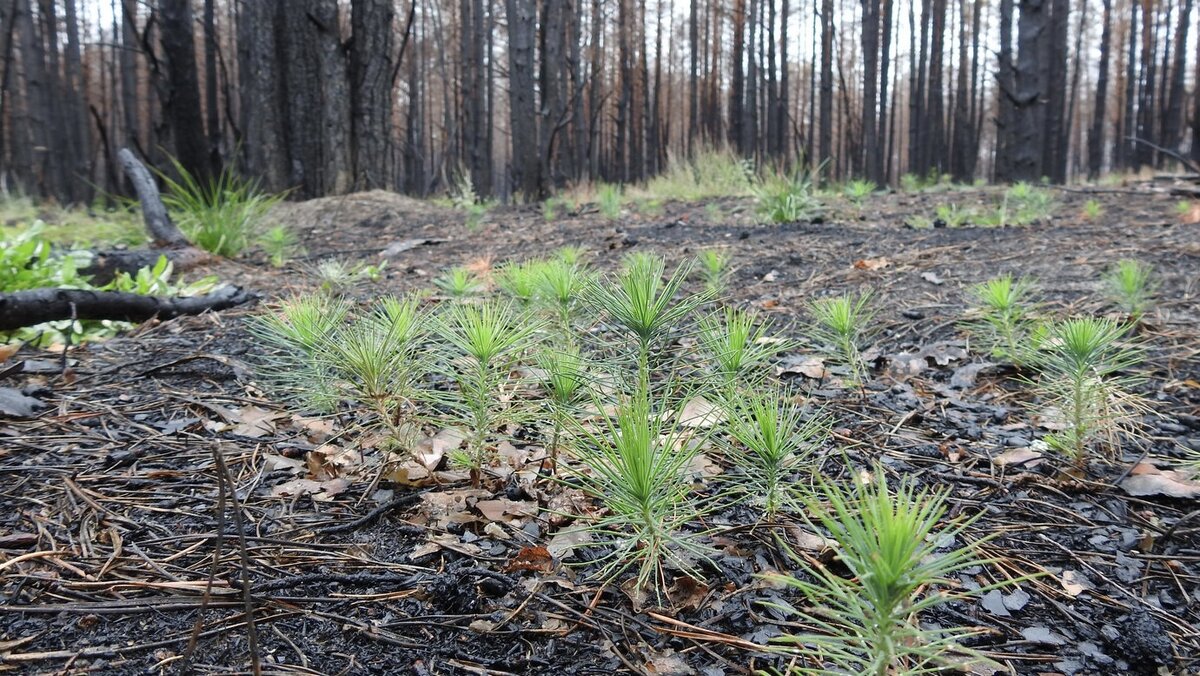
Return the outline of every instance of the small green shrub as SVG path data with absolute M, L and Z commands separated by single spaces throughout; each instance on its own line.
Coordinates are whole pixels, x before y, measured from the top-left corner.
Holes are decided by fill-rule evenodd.
M 340 399 L 337 373 L 325 356 L 325 350 L 333 341 L 334 335 L 341 330 L 350 309 L 349 303 L 340 298 L 324 294 L 308 294 L 284 299 L 266 313 L 252 317 L 247 325 L 250 334 L 256 338 L 261 356 L 256 371 L 266 384 L 277 396 L 323 412 L 334 411 Z
M 1100 202 L 1094 199 L 1089 199 L 1085 204 L 1083 210 L 1083 216 L 1086 221 L 1097 221 L 1104 214 L 1104 210 Z
M 768 334 L 770 324 L 753 311 L 746 311 L 731 307 L 726 307 L 699 318 L 698 342 L 702 352 L 712 365 L 712 372 L 717 390 L 727 400 L 737 399 L 739 383 L 755 384 L 759 379 L 753 374 L 771 358 L 793 346 L 789 341 L 771 338 Z
M 527 304 L 533 300 L 538 290 L 539 284 L 543 276 L 543 269 L 547 263 L 540 261 L 523 261 L 521 262 L 510 262 L 499 268 L 494 277 L 497 286 L 509 296 L 523 304 Z
M 192 175 L 175 158 L 170 158 L 175 178 L 165 173 L 159 173 L 167 189 L 162 199 L 166 207 L 173 213 L 181 229 L 193 243 L 207 251 L 225 257 L 236 257 L 260 237 L 263 224 L 272 208 L 283 199 L 283 195 L 272 195 L 261 191 L 257 180 L 240 177 L 232 166 L 228 166 L 217 175 L 207 180 Z
M 1050 190 L 1024 182 L 1019 182 L 1007 189 L 1000 204 L 994 213 L 990 215 L 985 224 L 998 227 L 1013 226 L 1023 226 L 1049 219 L 1053 214 L 1057 205 Z
M 440 289 L 448 296 L 452 298 L 462 298 L 482 293 L 486 287 L 485 281 L 473 270 L 464 266 L 456 266 L 447 270 L 433 280 L 434 285 Z
M 1177 215 L 1182 218 L 1187 218 L 1191 213 L 1193 209 L 1193 203 L 1189 200 L 1179 200 L 1174 207 Z
M 794 577 L 774 577 L 799 591 L 809 603 L 809 609 L 799 611 L 804 625 L 816 628 L 813 633 L 786 636 L 776 641 L 812 666 L 789 673 L 849 674 L 879 676 L 957 671 L 965 662 L 988 663 L 981 654 L 959 644 L 976 631 L 968 628 L 922 628 L 920 615 L 952 601 L 975 596 L 1012 582 L 967 591 L 949 592 L 958 585 L 951 574 L 991 562 L 981 557 L 980 548 L 988 538 L 972 541 L 965 539 L 966 528 L 979 517 L 956 519 L 939 529 L 938 524 L 947 512 L 946 493 L 915 489 L 912 481 L 904 480 L 894 491 L 888 486 L 882 466 L 874 468 L 874 478 L 851 490 L 820 479 L 818 494 L 808 502 L 815 521 L 838 543 L 838 559 L 851 571 L 847 577 L 820 563 L 809 567 L 810 581 Z M 967 542 L 950 551 L 939 551 L 939 542 Z
M 976 217 L 974 211 L 968 208 L 961 207 L 956 204 L 938 204 L 935 209 L 936 218 L 945 223 L 947 227 L 956 228 L 962 227 L 970 224 Z
M 709 248 L 701 251 L 697 256 L 698 270 L 707 290 L 714 296 L 722 295 L 726 289 L 730 272 L 729 266 L 731 258 L 727 252 L 721 249 Z
M 1111 300 L 1135 322 L 1139 321 L 1152 306 L 1157 284 L 1151 267 L 1137 260 L 1123 259 L 1105 276 L 1105 283 Z

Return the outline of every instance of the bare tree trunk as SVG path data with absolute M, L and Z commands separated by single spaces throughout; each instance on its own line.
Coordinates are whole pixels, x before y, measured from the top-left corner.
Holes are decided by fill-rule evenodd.
M 1103 4 L 1102 34 L 1100 45 L 1100 60 L 1094 100 L 1093 116 L 1088 138 L 1088 177 L 1093 180 L 1099 177 L 1104 165 L 1104 144 L 1108 90 L 1109 68 L 1111 48 L 1112 8 L 1112 0 L 1102 0 Z M 1116 142 L 1121 143 L 1120 138 Z
M 215 0 L 205 0 L 203 12 L 205 43 L 204 47 L 205 61 L 205 101 L 206 123 L 208 135 L 209 157 L 210 170 L 215 174 L 220 172 L 222 167 L 222 136 L 220 110 L 218 95 L 218 68 L 217 64 L 218 38 L 215 19 Z
M 828 162 L 832 160 L 833 86 L 833 73 L 832 62 L 834 21 L 833 20 L 833 0 L 822 0 L 821 19 L 821 62 L 818 147 L 818 162 Z
M 212 174 L 205 137 L 198 77 L 193 29 L 193 17 L 190 0 L 160 0 L 162 50 L 166 58 L 167 86 L 163 112 L 173 143 L 176 159 L 188 173 L 203 180 Z
M 394 179 L 390 161 L 391 155 L 393 96 L 391 77 L 395 67 L 393 59 L 393 44 L 395 12 L 392 0 L 353 0 L 351 4 L 352 38 L 349 57 L 350 75 L 351 155 L 354 189 L 360 190 L 390 187 Z M 478 86 L 472 91 L 476 99 L 481 98 L 482 87 Z
M 876 173 L 881 164 L 878 140 L 877 113 L 880 13 L 880 0 L 861 0 L 862 14 L 861 46 L 863 63 L 862 122 L 863 153 L 858 165 L 858 172 L 877 183 L 882 182 L 882 178 Z
M 1184 0 L 1176 26 L 1175 49 L 1165 112 L 1165 118 L 1162 145 L 1173 150 L 1179 150 L 1182 143 L 1186 112 L 1185 95 L 1185 81 L 1187 66 L 1187 49 L 1193 4 L 1193 0 Z M 1200 81 L 1194 85 L 1200 92 Z
M 278 53 L 282 48 L 278 37 L 283 28 L 277 2 L 243 2 L 238 18 L 239 88 L 242 135 L 247 140 L 242 146 L 245 170 L 262 179 L 264 189 L 280 191 L 293 186 L 286 135 L 284 74 L 278 60 Z
M 527 200 L 539 200 L 542 192 L 542 179 L 540 175 L 539 150 L 535 93 L 534 50 L 536 38 L 537 15 L 534 0 L 505 0 L 509 32 L 510 119 L 512 137 L 512 164 L 514 184 Z
M 1044 0 L 1020 0 L 1020 16 L 1018 22 L 1018 53 L 1016 71 L 1015 114 L 1012 135 L 1012 179 L 1037 182 L 1042 174 L 1042 165 L 1045 137 L 1046 102 L 1045 79 L 1048 66 L 1045 62 L 1043 45 L 1049 33 L 1049 14 Z

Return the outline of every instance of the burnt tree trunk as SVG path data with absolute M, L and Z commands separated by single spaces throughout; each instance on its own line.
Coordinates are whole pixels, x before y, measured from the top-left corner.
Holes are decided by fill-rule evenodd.
M 1110 64 L 1112 21 L 1112 0 L 1103 0 L 1102 32 L 1100 46 L 1100 60 L 1095 92 L 1093 115 L 1088 137 L 1088 177 L 1093 180 L 1099 177 L 1104 165 L 1104 145 Z
M 169 128 L 177 161 L 192 175 L 201 179 L 211 175 L 211 167 L 205 138 L 193 30 L 193 17 L 190 0 L 160 0 L 161 36 L 167 71 L 167 89 L 163 104 L 163 117 Z
M 509 31 L 510 119 L 512 138 L 513 178 L 515 186 L 527 200 L 539 200 L 542 190 L 542 179 L 540 175 L 539 148 L 537 128 L 537 109 L 535 97 L 535 53 L 537 15 L 534 0 L 505 0 Z
M 352 39 L 349 53 L 351 110 L 351 161 L 354 189 L 361 190 L 391 187 L 393 179 L 391 164 L 391 121 L 393 106 L 392 88 L 394 19 L 395 13 L 393 0 L 353 0 L 351 4 Z M 475 91 L 478 95 L 483 91 L 480 85 Z

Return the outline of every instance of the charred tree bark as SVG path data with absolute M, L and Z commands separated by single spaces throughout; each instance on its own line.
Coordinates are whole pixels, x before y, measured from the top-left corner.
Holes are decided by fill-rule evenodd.
M 352 0 L 351 11 L 352 41 L 350 47 L 351 141 L 351 159 L 354 188 L 360 190 L 391 187 L 393 179 L 391 168 L 391 121 L 393 106 L 392 88 L 394 19 L 395 15 L 393 0 Z M 476 97 L 480 98 L 483 91 L 481 83 L 477 83 Z
M 212 174 L 205 137 L 193 32 L 193 17 L 190 0 L 160 0 L 161 32 L 163 51 L 166 57 L 167 85 L 163 114 L 172 138 L 176 158 L 185 170 L 202 180 Z
M 861 0 L 862 18 L 861 44 L 863 64 L 862 122 L 863 155 L 857 169 L 860 173 L 878 184 L 882 182 L 882 178 L 877 172 L 881 166 L 877 122 L 880 9 L 880 0 Z
M 832 160 L 833 82 L 833 73 L 832 62 L 834 21 L 833 20 L 833 0 L 822 0 L 820 17 L 821 21 L 821 62 L 818 147 L 818 162 L 828 162 Z
M 510 119 L 512 138 L 513 177 L 515 186 L 527 200 L 537 200 L 542 196 L 542 178 L 540 174 L 539 150 L 535 93 L 535 54 L 537 14 L 534 0 L 505 0 L 509 31 Z

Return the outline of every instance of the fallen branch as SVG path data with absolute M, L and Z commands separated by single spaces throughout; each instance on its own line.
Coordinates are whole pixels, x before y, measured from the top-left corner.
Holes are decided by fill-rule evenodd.
M 227 309 L 253 300 L 256 296 L 238 287 L 226 286 L 204 296 L 190 297 L 166 297 L 146 296 L 125 292 L 46 288 L 10 293 L 0 293 L 0 330 L 10 330 L 56 320 L 71 319 L 104 319 L 135 322 L 141 322 L 153 318 L 165 319 Z
M 160 256 L 166 256 L 173 264 L 177 271 L 187 270 L 212 261 L 213 255 L 194 246 L 171 219 L 163 202 L 156 183 L 148 169 L 128 148 L 122 148 L 118 154 L 122 167 L 136 190 L 140 204 L 146 229 L 152 239 L 153 249 L 144 250 L 97 252 L 89 265 L 79 271 L 83 274 L 90 277 L 95 284 L 102 285 L 111 281 L 119 271 L 134 274 L 140 268 L 153 266 Z

